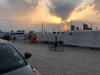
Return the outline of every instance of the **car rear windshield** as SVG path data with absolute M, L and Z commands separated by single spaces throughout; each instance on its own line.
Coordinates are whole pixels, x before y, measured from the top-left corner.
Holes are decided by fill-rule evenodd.
M 6 73 L 11 71 L 25 66 L 26 64 L 25 60 L 24 60 L 18 52 L 11 44 L 7 43 L 3 44 L 0 44 L 0 74 Z

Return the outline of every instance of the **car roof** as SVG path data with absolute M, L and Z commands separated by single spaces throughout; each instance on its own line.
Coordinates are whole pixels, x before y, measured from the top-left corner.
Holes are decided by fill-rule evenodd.
M 10 43 L 6 40 L 0 39 L 0 44 L 3 43 Z

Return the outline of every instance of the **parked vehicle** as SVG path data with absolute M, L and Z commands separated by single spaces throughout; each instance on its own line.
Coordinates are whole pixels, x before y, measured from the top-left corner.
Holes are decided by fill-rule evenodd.
M 37 70 L 32 67 L 27 63 L 26 59 L 30 58 L 32 55 L 32 54 L 27 52 L 24 54 L 24 58 L 13 45 L 8 42 L 4 40 L 0 40 L 0 75 L 43 75 L 37 71 Z
M 2 39 L 7 40 L 8 39 L 8 35 L 4 35 L 2 38 Z

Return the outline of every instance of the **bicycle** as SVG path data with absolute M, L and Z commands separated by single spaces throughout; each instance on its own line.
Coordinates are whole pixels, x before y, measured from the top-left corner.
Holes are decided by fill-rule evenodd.
M 60 43 L 58 43 L 57 48 L 58 51 L 63 52 L 64 50 L 64 45 Z M 53 43 L 49 45 L 48 48 L 50 51 L 54 51 L 55 47 L 55 44 Z

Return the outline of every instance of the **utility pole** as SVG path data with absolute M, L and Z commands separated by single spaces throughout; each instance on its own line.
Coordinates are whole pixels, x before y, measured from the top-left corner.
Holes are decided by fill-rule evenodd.
M 72 24 L 72 20 L 71 18 L 71 22 L 70 31 L 71 29 Z
M 92 22 L 91 24 L 91 29 L 92 27 Z
M 11 26 L 11 33 L 12 31 L 12 24 Z
M 42 34 L 43 32 L 43 20 L 42 22 Z
M 27 34 L 29 30 L 30 29 L 27 29 Z
M 71 26 L 72 24 L 72 18 L 71 20 Z
M 58 27 L 58 33 L 60 28 L 61 27 Z

